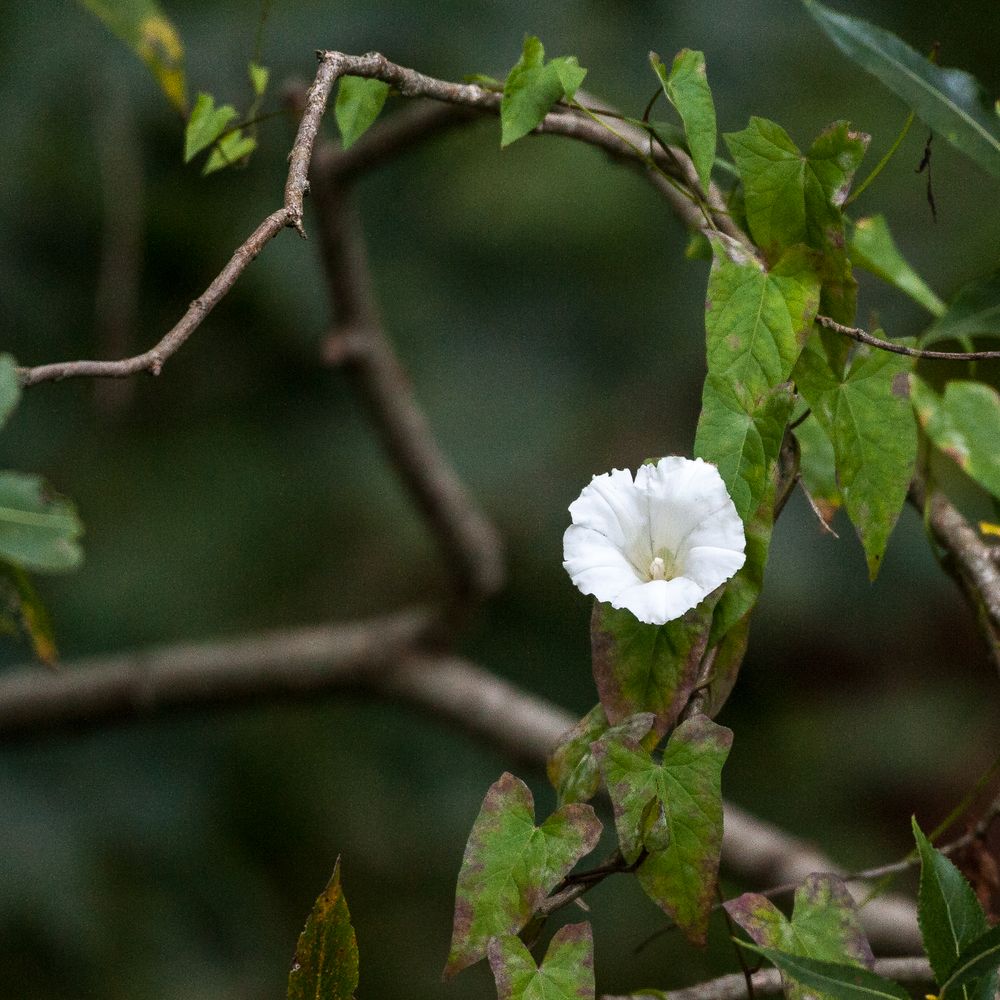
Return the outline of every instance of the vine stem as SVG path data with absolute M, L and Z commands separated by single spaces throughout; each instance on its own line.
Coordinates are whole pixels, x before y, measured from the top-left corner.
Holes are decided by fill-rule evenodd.
M 862 329 L 841 324 L 827 316 L 818 315 L 815 320 L 820 326 L 849 337 L 858 342 L 889 352 L 921 359 L 959 361 L 1000 360 L 1000 350 L 963 352 L 938 351 L 915 348 L 876 337 Z

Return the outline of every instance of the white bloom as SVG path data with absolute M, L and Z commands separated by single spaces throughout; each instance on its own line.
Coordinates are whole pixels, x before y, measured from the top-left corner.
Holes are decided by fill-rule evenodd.
M 659 625 L 682 616 L 744 566 L 746 541 L 743 524 L 714 464 L 671 455 L 652 465 L 641 465 L 634 478 L 628 469 L 595 476 L 569 508 L 573 522 L 564 535 L 564 566 L 577 588 L 618 609 L 628 609 L 642 622 Z

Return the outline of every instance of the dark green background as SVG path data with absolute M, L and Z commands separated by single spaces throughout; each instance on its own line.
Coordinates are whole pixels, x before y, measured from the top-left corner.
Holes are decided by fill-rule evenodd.
M 442 987 L 453 887 L 466 835 L 488 785 L 508 762 L 405 709 L 332 697 L 311 704 L 212 712 L 4 748 L 0 754 L 0 997 L 250 1000 L 280 997 L 298 930 L 339 855 L 361 947 L 361 997 L 487 997 L 494 989 L 482 965 Z M 682 258 L 686 237 L 652 189 L 596 152 L 555 139 L 529 139 L 500 154 L 498 124 L 486 121 L 437 140 L 362 182 L 360 200 L 385 322 L 446 451 L 509 542 L 510 584 L 469 629 L 462 648 L 487 667 L 579 713 L 595 701 L 588 663 L 588 603 L 560 569 L 567 506 L 592 474 L 691 449 L 704 367 L 701 311 L 707 265 Z M 131 401 L 111 414 L 91 382 L 32 388 L 4 436 L 4 465 L 42 473 L 78 503 L 87 527 L 85 567 L 70 577 L 40 579 L 65 657 L 377 613 L 423 599 L 444 580 L 435 550 L 380 451 L 349 380 L 316 362 L 328 315 L 315 244 L 286 234 L 278 237 L 158 379 L 136 378 Z M 935 564 L 917 516 L 905 510 L 877 584 L 869 585 L 860 548 L 845 520 L 839 542 L 822 534 L 798 495 L 780 523 L 748 660 L 725 721 L 737 734 L 724 782 L 728 797 L 813 839 L 847 865 L 886 861 L 907 849 L 910 813 L 931 826 L 987 764 L 999 741 L 996 683 L 969 614 Z M 104 219 L 99 150 L 113 121 L 131 122 L 144 181 L 142 291 L 133 349 L 155 342 L 281 196 L 292 126 L 279 118 L 263 126 L 250 168 L 203 178 L 181 163 L 182 128 L 138 62 L 77 5 L 36 0 L 0 8 L 0 346 L 28 364 L 96 354 L 94 299 Z M 575 53 L 589 70 L 588 89 L 637 112 L 655 89 L 646 52 L 704 49 L 723 131 L 742 128 L 751 113 L 778 119 L 802 146 L 836 117 L 873 134 L 868 166 L 888 147 L 906 113 L 901 103 L 841 58 L 797 3 L 464 3 L 326 4 L 277 0 L 263 40 L 275 107 L 282 80 L 311 77 L 316 47 L 379 51 L 439 77 L 506 72 L 526 30 L 541 35 L 552 55 Z M 932 224 L 916 167 L 926 134 L 919 126 L 857 212 L 884 211 L 903 250 L 942 296 L 997 264 L 998 185 L 938 141 L 933 163 L 939 222 Z M 635 957 L 631 948 L 664 919 L 632 884 L 618 879 L 592 894 L 599 989 L 682 985 L 734 966 L 721 926 L 708 953 L 693 953 L 669 937 Z M 848 7 L 972 72 L 1000 93 L 995 2 L 958 4 L 854 3 Z M 245 107 L 257 5 L 179 1 L 166 4 L 186 43 L 191 86 Z M 862 321 L 876 312 L 891 335 L 916 334 L 925 319 L 916 305 L 862 277 Z M 538 775 L 528 775 L 543 811 L 553 799 Z M 24 661 L 25 647 L 5 639 L 4 662 Z

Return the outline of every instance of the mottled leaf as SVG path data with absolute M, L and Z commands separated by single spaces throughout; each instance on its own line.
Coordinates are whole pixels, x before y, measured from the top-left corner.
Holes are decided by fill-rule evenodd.
M 732 919 L 742 927 L 757 945 L 791 954 L 825 961 L 851 964 L 871 968 L 874 958 L 860 923 L 857 907 L 840 878 L 828 874 L 811 874 L 796 891 L 792 917 L 789 921 L 768 898 L 755 893 L 747 893 L 726 903 L 726 909 Z M 816 992 L 793 981 L 785 982 L 789 1000 L 806 1000 Z
M 921 345 L 926 346 L 939 341 L 979 336 L 1000 337 L 1000 270 L 985 277 L 977 279 L 963 286 L 949 303 L 947 310 L 926 332 L 921 338 Z
M 452 943 L 444 975 L 448 978 L 484 957 L 491 938 L 516 934 L 524 927 L 542 901 L 579 860 L 596 846 L 602 827 L 591 806 L 574 802 L 557 810 L 539 828 L 534 825 L 534 800 L 526 784 L 507 772 L 489 790 L 469 837 L 458 878 Z
M 12 613 L 31 644 L 34 654 L 39 661 L 48 665 L 54 665 L 58 658 L 53 629 L 50 617 L 46 608 L 27 574 L 17 566 L 0 560 L 0 580 L 3 596 Z M 12 619 L 11 624 L 17 628 Z
M 794 431 L 800 450 L 800 471 L 802 482 L 810 497 L 817 513 L 828 526 L 844 502 L 836 478 L 835 458 L 832 441 L 816 417 L 810 414 Z
M 334 112 L 344 149 L 349 148 L 374 124 L 382 110 L 390 90 L 389 85 L 381 80 L 345 76 L 340 78 Z
M 681 724 L 671 735 L 659 764 L 646 752 L 612 744 L 602 749 L 602 767 L 614 810 L 620 848 L 626 862 L 635 862 L 647 851 L 636 872 L 644 891 L 675 920 L 689 939 L 696 943 L 704 943 L 717 880 L 723 828 L 721 771 L 731 747 L 732 733 L 699 714 Z
M 230 123 L 237 115 L 236 109 L 228 104 L 216 107 L 213 95 L 199 92 L 185 130 L 184 163 L 190 162 L 197 154 L 211 145 L 220 137 Z
M 225 134 L 216 144 L 202 171 L 203 175 L 207 175 L 224 168 L 238 163 L 253 152 L 258 145 L 255 138 L 243 134 L 242 130 L 238 129 Z
M 708 718 L 714 718 L 723 707 L 736 683 L 737 677 L 748 647 L 749 637 L 750 614 L 748 613 L 725 629 L 724 633 L 711 653 L 713 658 L 711 670 L 707 684 L 702 693 L 703 700 L 702 711 Z
M 661 82 L 665 95 L 677 111 L 683 124 L 687 143 L 702 189 L 707 192 L 711 179 L 711 173 L 715 158 L 717 139 L 716 113 L 707 77 L 704 54 L 699 51 L 683 49 L 675 56 L 670 72 L 655 53 L 650 53 L 650 62 Z
M 991 977 L 988 981 L 995 983 L 997 973 L 1000 968 L 1000 925 L 996 925 L 975 940 L 963 949 L 958 959 L 942 984 L 939 994 L 940 1000 L 958 1000 L 964 989 L 987 977 Z
M 871 578 L 876 577 L 889 537 L 903 505 L 915 464 L 917 443 L 915 420 L 909 398 L 909 376 L 913 359 L 884 351 L 859 349 L 846 376 L 841 377 L 832 370 L 818 339 L 808 344 L 796 369 L 795 377 L 799 390 L 833 443 L 838 481 L 846 510 L 864 547 Z
M 863 20 L 834 12 L 815 0 L 803 0 L 807 9 L 837 46 L 850 58 L 906 102 L 927 125 L 984 169 L 1000 178 L 1000 118 L 991 112 L 991 101 L 976 79 L 964 71 L 939 67 L 889 32 Z
M 528 949 L 520 939 L 514 936 L 494 937 L 489 944 L 488 953 L 497 988 L 498 1000 L 594 1000 L 595 990 L 592 931 L 588 923 L 564 925 L 552 938 L 541 966 L 537 967 Z
M 817 994 L 837 1000 L 911 1000 L 910 994 L 899 984 L 857 966 L 835 963 L 790 954 L 779 950 L 759 947 L 741 942 L 743 946 L 764 956 L 786 975 L 796 980 L 813 995 Z
M 884 216 L 879 214 L 857 220 L 850 229 L 849 252 L 851 261 L 903 292 L 935 316 L 942 317 L 947 307 L 904 258 L 896 246 Z
M 912 825 L 921 864 L 921 873 L 918 902 L 918 916 L 924 946 L 937 982 L 944 983 L 964 950 L 989 930 L 987 918 L 972 888 L 952 862 L 930 844 L 913 818 Z M 964 1000 L 992 1000 L 996 992 L 996 976 L 984 975 L 980 983 L 966 983 Z
M 951 458 L 972 478 L 995 497 L 1000 499 L 1000 393 L 985 383 L 969 381 L 951 381 L 946 384 L 944 394 L 940 396 L 919 378 L 913 377 L 913 402 L 920 423 L 934 445 Z
M 355 934 L 340 881 L 340 861 L 338 857 L 331 879 L 323 892 L 317 899 L 297 943 L 294 960 L 288 979 L 287 1000 L 351 1000 L 358 983 L 358 952 Z
M 183 115 L 187 117 L 187 95 L 184 68 L 184 51 L 182 42 L 173 24 L 162 12 L 155 0 L 77 0 L 96 16 L 144 62 L 170 103 Z
M 82 551 L 77 541 L 84 531 L 71 501 L 50 492 L 40 477 L 10 471 L 0 472 L 0 557 L 28 570 L 53 572 L 74 569 L 82 559 Z
M 593 672 L 601 703 L 608 719 L 616 725 L 637 713 L 653 713 L 655 719 L 653 731 L 660 735 L 664 734 L 686 704 L 696 682 L 701 658 L 705 651 L 713 612 L 718 596 L 716 591 L 682 617 L 660 626 L 641 623 L 629 610 L 612 608 L 609 604 L 595 602 L 591 625 Z
M 642 713 L 629 717 L 617 726 L 610 726 L 602 705 L 598 704 L 573 727 L 564 733 L 550 755 L 547 766 L 548 777 L 558 796 L 558 805 L 589 800 L 597 793 L 600 783 L 600 768 L 594 757 L 592 743 L 614 741 L 634 748 L 643 743 L 652 728 L 654 720 L 652 713 Z
M 508 74 L 504 84 L 500 113 L 502 137 L 500 146 L 505 147 L 533 130 L 542 120 L 556 102 L 564 98 L 571 100 L 586 75 L 586 70 L 579 66 L 575 57 L 560 57 L 545 63 L 544 47 L 538 37 L 526 36 L 521 57 Z

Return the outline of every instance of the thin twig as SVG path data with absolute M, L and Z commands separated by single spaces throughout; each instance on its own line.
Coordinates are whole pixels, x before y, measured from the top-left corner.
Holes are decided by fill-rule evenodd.
M 934 360 L 971 361 L 1000 359 L 1000 350 L 963 352 L 937 351 L 911 347 L 876 337 L 862 329 L 848 326 L 839 323 L 827 316 L 820 315 L 815 318 L 819 325 L 846 336 L 858 342 L 886 351 L 910 357 Z

